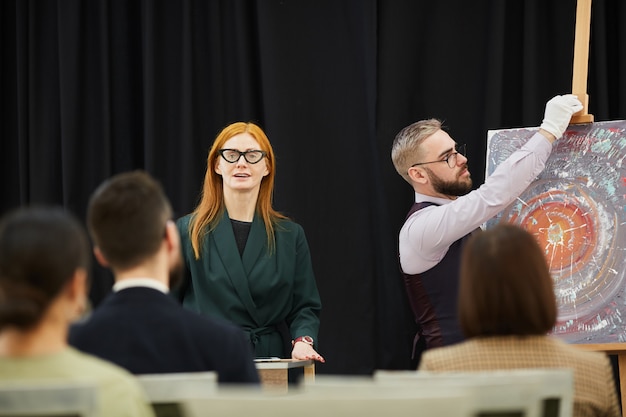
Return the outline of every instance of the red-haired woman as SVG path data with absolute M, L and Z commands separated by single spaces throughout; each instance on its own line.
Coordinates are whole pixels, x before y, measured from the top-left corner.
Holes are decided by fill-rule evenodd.
M 273 209 L 272 204 L 275 170 L 274 152 L 266 135 L 260 127 L 252 123 L 236 122 L 224 128 L 216 138 L 209 152 L 201 200 L 193 212 L 179 219 L 177 223 L 180 232 L 187 275 L 177 294 L 183 305 L 200 313 L 222 317 L 242 327 L 249 335 L 257 357 L 273 357 L 324 360 L 315 350 L 319 325 L 321 303 L 314 276 L 308 245 L 302 227 Z

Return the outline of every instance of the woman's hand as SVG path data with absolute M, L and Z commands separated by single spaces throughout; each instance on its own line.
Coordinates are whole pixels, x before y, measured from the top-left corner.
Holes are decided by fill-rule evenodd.
M 299 341 L 294 344 L 292 351 L 292 359 L 303 360 L 308 360 L 310 359 L 324 363 L 325 359 L 315 351 L 313 347 L 309 344 L 304 342 Z

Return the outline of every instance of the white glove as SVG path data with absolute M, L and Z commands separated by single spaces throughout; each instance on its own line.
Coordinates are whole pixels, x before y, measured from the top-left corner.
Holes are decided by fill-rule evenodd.
M 563 134 L 567 128 L 573 114 L 583 109 L 583 105 L 574 94 L 568 94 L 566 95 L 558 95 L 549 100 L 546 104 L 544 118 L 540 127 L 555 136 L 558 140 Z

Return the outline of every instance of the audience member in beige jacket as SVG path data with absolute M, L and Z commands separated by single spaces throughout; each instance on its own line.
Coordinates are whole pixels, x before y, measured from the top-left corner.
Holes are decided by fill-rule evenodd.
M 468 340 L 456 345 L 428 350 L 423 354 L 419 369 L 433 371 L 473 371 L 530 368 L 572 368 L 574 372 L 574 417 L 606 416 L 616 417 L 621 416 L 611 366 L 608 357 L 601 353 L 583 351 L 548 334 L 555 324 L 557 317 L 557 308 L 552 279 L 543 253 L 534 237 L 522 228 L 512 225 L 498 225 L 492 229 L 472 236 L 463 250 L 461 266 L 458 307 L 460 324 Z

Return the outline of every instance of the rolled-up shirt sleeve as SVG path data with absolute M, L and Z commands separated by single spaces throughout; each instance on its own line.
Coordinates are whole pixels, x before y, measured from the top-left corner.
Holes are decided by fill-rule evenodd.
M 544 136 L 537 132 L 522 147 L 501 163 L 479 188 L 454 200 L 432 197 L 416 193 L 416 202 L 431 202 L 438 205 L 426 207 L 412 214 L 403 225 L 399 235 L 399 246 L 400 262 L 403 272 L 409 274 L 421 273 L 435 266 L 445 255 L 451 244 L 477 228 L 509 205 L 528 187 L 544 168 L 553 146 Z

